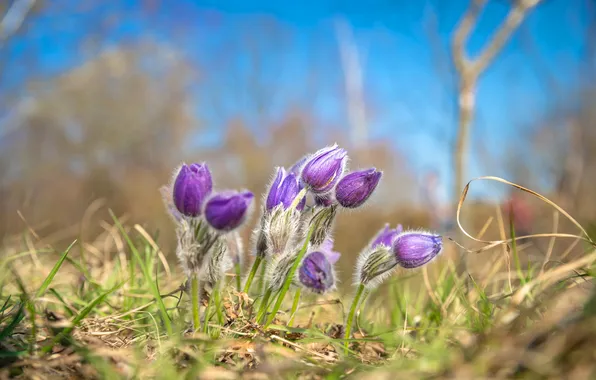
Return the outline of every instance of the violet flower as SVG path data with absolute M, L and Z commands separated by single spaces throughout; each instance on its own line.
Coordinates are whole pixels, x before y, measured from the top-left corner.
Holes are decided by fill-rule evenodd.
M 315 293 L 321 294 L 331 289 L 335 283 L 335 278 L 332 265 L 325 254 L 317 250 L 306 255 L 298 271 L 298 275 L 301 285 Z
M 374 168 L 358 171 L 349 173 L 339 180 L 335 189 L 335 194 L 337 202 L 342 206 L 346 208 L 355 208 L 359 207 L 367 201 L 376 188 L 382 176 L 382 172 L 378 171 Z
M 205 217 L 210 226 L 219 231 L 226 232 L 231 231 L 239 227 L 246 219 L 253 201 L 254 197 L 253 193 L 248 191 L 241 192 L 233 191 L 224 191 L 213 195 L 205 204 Z
M 195 163 L 190 165 L 183 164 L 180 168 L 175 178 L 173 186 L 173 202 L 177 210 L 182 214 L 189 217 L 196 217 L 200 215 L 203 203 L 210 194 L 213 186 L 211 174 L 206 163 L 199 164 Z
M 392 250 L 399 265 L 405 268 L 410 269 L 419 267 L 433 260 L 442 251 L 442 236 L 424 232 L 405 232 L 396 237 L 392 245 Z
M 278 167 L 276 176 L 269 189 L 269 192 L 265 204 L 267 211 L 271 211 L 275 206 L 282 204 L 284 209 L 288 209 L 299 194 L 303 187 L 300 183 L 297 175 L 291 172 L 287 173 L 283 167 Z M 302 211 L 304 208 L 306 201 L 306 195 L 300 201 L 296 207 L 297 210 Z
M 338 147 L 336 143 L 335 145 L 321 149 L 308 159 L 301 171 L 301 178 L 311 192 L 315 194 L 323 194 L 331 191 L 340 179 L 345 169 L 347 160 L 347 151 Z

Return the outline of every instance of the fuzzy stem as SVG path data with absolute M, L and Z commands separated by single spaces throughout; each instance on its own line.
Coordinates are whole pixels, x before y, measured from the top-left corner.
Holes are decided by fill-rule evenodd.
M 364 292 L 365 288 L 363 284 L 360 284 L 358 288 L 350 309 L 347 320 L 345 329 L 344 340 L 344 350 L 346 354 L 348 353 L 349 341 L 350 336 L 353 322 L 356 311 L 360 302 L 359 302 L 361 297 Z
M 235 264 L 236 283 L 236 285 L 238 292 L 241 292 L 242 290 L 241 277 L 241 266 L 238 262 L 238 264 Z
M 295 274 L 307 251 L 311 235 L 312 235 L 314 229 L 312 226 L 309 230 L 304 242 L 303 246 L 299 252 L 290 270 L 280 291 L 273 309 L 266 322 L 265 327 L 266 328 L 271 324 L 280 308 L 285 296 L 289 289 Z
M 193 326 L 195 331 L 200 330 L 200 316 L 199 293 L 199 280 L 197 275 L 193 275 L 191 279 L 191 294 L 192 306 Z
M 261 323 L 265 316 L 268 308 L 269 300 L 271 296 L 272 292 L 269 288 L 267 290 L 261 302 L 258 313 L 257 312 L 256 322 Z
M 257 256 L 253 264 L 250 272 L 244 287 L 244 293 L 248 293 L 250 289 L 250 287 L 252 283 L 256 273 L 260 265 L 262 260 L 262 256 Z
M 301 288 L 298 288 L 295 293 L 291 311 L 290 315 L 290 319 L 287 325 L 288 327 L 292 327 L 294 320 L 295 315 L 300 301 L 301 293 Z

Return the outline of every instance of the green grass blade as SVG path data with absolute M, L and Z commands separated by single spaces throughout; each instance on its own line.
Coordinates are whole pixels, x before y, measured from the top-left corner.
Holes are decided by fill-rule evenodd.
M 18 310 L 15 316 L 12 320 L 5 328 L 0 331 L 0 341 L 1 341 L 11 335 L 16 326 L 21 322 L 25 315 L 24 310 L 25 304 L 23 301 L 20 305 Z
M 117 290 L 125 284 L 127 280 L 122 282 L 104 292 L 97 297 L 84 307 L 75 317 L 72 322 L 72 325 L 66 328 L 59 334 L 55 337 L 51 344 L 45 347 L 42 351 L 44 353 L 50 352 L 53 346 L 71 333 L 78 324 L 93 311 L 93 309 L 103 302 L 107 296 Z
M 173 332 L 169 315 L 168 314 L 156 283 L 152 279 L 150 272 L 143 261 L 139 252 L 136 248 L 120 222 L 112 210 L 108 210 L 114 222 L 125 239 L 139 266 L 140 266 L 146 281 L 148 283 L 159 308 L 162 318 L 164 324 L 168 335 L 172 335 Z
M 39 289 L 36 294 L 36 298 L 40 297 L 44 294 L 56 275 L 66 258 L 68 254 L 76 242 L 78 240 L 74 240 L 69 246 L 63 253 L 59 260 L 56 263 L 44 281 Z

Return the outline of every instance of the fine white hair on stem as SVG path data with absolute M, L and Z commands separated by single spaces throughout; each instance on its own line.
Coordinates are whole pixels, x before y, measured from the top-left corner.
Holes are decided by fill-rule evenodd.
M 228 245 L 225 236 L 219 236 L 209 252 L 208 259 L 202 269 L 200 278 L 209 286 L 213 289 L 213 288 L 219 284 L 224 277 L 225 272 L 226 272 L 232 268 L 232 261 L 229 256 Z
M 373 248 L 370 245 L 365 248 L 358 257 L 356 265 L 356 269 L 354 275 L 354 281 L 355 285 L 364 285 L 367 289 L 371 290 L 379 286 L 385 279 L 391 275 L 398 264 L 396 259 L 390 247 L 381 244 Z

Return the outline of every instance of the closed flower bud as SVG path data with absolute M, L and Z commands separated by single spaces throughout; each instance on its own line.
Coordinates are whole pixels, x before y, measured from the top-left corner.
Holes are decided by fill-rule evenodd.
M 349 173 L 339 180 L 335 189 L 336 201 L 345 208 L 356 208 L 365 203 L 375 190 L 382 176 L 382 172 L 378 171 L 374 168 L 358 171 Z
M 388 247 L 392 247 L 394 239 L 404 230 L 400 223 L 395 229 L 390 229 L 389 224 L 386 224 L 384 228 L 377 234 L 370 245 L 374 248 L 382 244 Z
M 335 145 L 320 150 L 308 159 L 301 171 L 301 178 L 311 192 L 315 194 L 323 194 L 331 191 L 339 180 L 345 169 L 347 160 L 347 152 Z
M 215 242 L 209 252 L 208 259 L 201 271 L 201 278 L 209 288 L 213 289 L 216 286 L 220 284 L 226 272 L 232 268 L 232 261 L 229 256 L 228 245 L 224 236 L 220 236 Z
M 275 292 L 279 291 L 282 287 L 297 257 L 297 252 L 295 250 L 282 255 L 273 256 L 271 261 L 268 264 L 266 268 L 266 278 L 268 290 Z
M 335 283 L 335 278 L 332 265 L 325 254 L 317 250 L 306 255 L 298 271 L 298 276 L 300 284 L 305 288 L 315 293 L 321 294 L 331 289 Z
M 210 242 L 215 238 L 211 232 L 206 227 L 201 225 L 196 219 L 182 219 L 177 224 L 176 234 L 178 242 L 176 252 L 176 254 L 183 270 L 188 277 L 199 274 L 202 265 L 207 255 L 207 249 L 211 246 Z
M 190 165 L 183 164 L 176 175 L 173 186 L 173 202 L 177 210 L 182 214 L 189 217 L 196 217 L 200 215 L 203 204 L 205 200 L 211 193 L 213 185 L 210 171 L 205 163 L 201 164 L 194 163 Z
M 282 205 L 284 209 L 289 208 L 302 189 L 302 187 L 296 174 L 292 173 L 287 173 L 284 168 L 280 167 L 277 171 L 277 173 L 269 189 L 269 192 L 265 203 L 267 211 L 270 211 L 278 205 Z M 296 209 L 303 210 L 306 202 L 306 196 L 303 196 L 302 200 L 297 204 Z
M 270 213 L 266 215 L 265 227 L 264 234 L 266 238 L 266 242 L 265 246 L 267 255 L 272 256 L 287 253 L 287 250 L 293 248 L 295 242 L 300 228 L 301 213 L 296 210 L 285 210 L 280 207 L 275 207 Z
M 397 266 L 398 264 L 396 259 L 390 247 L 380 244 L 374 248 L 369 246 L 359 255 L 356 266 L 355 277 L 355 282 L 358 284 L 362 284 L 371 289 L 376 287 L 382 283 L 386 277 L 388 277 Z
M 433 260 L 442 250 L 442 236 L 424 232 L 406 232 L 401 234 L 393 241 L 392 250 L 399 265 L 405 268 L 410 269 L 419 267 Z
M 231 191 L 226 191 L 215 194 L 207 200 L 204 211 L 206 219 L 210 226 L 216 230 L 223 232 L 231 231 L 239 227 L 246 219 L 253 201 L 254 195 L 248 191 L 241 192 Z
M 322 244 L 329 237 L 337 212 L 337 205 L 334 204 L 329 207 L 324 208 L 316 209 L 314 214 L 311 218 L 308 225 L 308 229 L 313 229 L 310 239 L 311 244 L 314 246 L 318 246 Z

